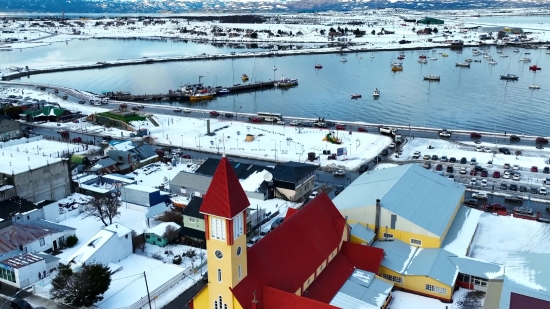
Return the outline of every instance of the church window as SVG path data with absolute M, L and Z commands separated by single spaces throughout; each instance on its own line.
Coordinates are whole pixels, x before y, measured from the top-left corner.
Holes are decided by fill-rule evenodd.
M 222 273 L 221 269 L 218 269 L 217 272 L 218 278 L 218 282 L 220 282 L 221 284 L 222 280 Z M 221 297 L 220 298 L 221 300 Z
M 210 234 L 212 238 L 220 240 L 225 240 L 225 234 L 226 236 L 225 229 L 225 220 L 221 218 L 211 217 L 210 218 L 210 229 L 211 233 Z
M 243 234 L 244 231 L 243 226 L 243 215 L 241 212 L 240 214 L 236 216 L 233 220 L 233 234 L 235 239 L 236 239 Z
M 242 277 L 241 265 L 238 265 L 238 278 L 241 279 Z
M 224 304 L 224 309 L 228 309 L 227 304 Z

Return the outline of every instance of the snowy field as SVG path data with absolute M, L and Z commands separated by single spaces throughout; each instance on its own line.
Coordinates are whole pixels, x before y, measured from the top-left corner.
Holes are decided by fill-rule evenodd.
M 174 166 L 159 162 L 152 164 L 147 165 L 142 168 L 136 170 L 131 175 L 137 182 L 140 185 L 151 187 L 159 186 L 161 184 L 168 182 L 174 178 L 178 173 L 182 171 L 187 172 L 193 172 L 201 165 L 193 163 L 189 160 L 185 159 L 181 159 L 176 166 Z
M 453 304 L 447 304 L 435 299 L 422 296 L 401 291 L 393 291 L 392 295 L 394 298 L 389 308 L 392 309 L 478 309 L 471 307 L 465 307 L 460 303 L 467 297 L 470 290 L 459 288 L 453 295 Z M 479 298 L 479 304 L 483 306 L 484 299 L 484 295 Z M 480 305 L 479 309 L 482 309 Z
M 519 251 L 542 253 L 550 253 L 550 225 L 545 223 L 510 217 L 512 216 L 499 216 L 488 213 L 482 213 L 476 233 L 472 242 L 469 256 L 475 258 L 485 261 L 505 264 L 509 253 Z
M 47 157 L 60 157 L 66 153 L 87 154 L 93 153 L 100 148 L 96 146 L 86 145 L 75 143 L 60 142 L 42 139 L 34 141 L 35 137 L 30 139 L 25 138 L 10 141 L 5 143 L 0 142 L 0 149 L 16 153 L 20 153 L 19 156 L 26 154 L 32 154 Z

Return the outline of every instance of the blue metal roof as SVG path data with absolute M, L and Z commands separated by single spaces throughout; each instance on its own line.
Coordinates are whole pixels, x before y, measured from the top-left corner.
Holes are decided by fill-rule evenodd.
M 391 212 L 403 218 L 436 235 L 441 236 L 452 219 L 460 200 L 464 196 L 465 186 L 449 180 L 423 168 L 417 164 L 408 164 L 395 167 L 372 171 L 361 175 L 333 200 L 338 209 L 343 210 L 371 206 L 375 205 L 377 199 L 381 199 L 381 206 Z M 359 218 L 349 218 L 355 220 Z
M 470 208 L 465 206 L 460 206 L 441 246 L 444 249 L 460 256 L 464 256 L 468 254 L 468 250 L 477 228 L 480 217 L 483 212 L 479 210 Z
M 505 267 L 505 272 L 503 286 L 500 301 L 499 308 L 510 308 L 510 303 L 511 293 L 515 293 L 550 302 L 550 267 L 548 267 L 548 261 L 550 261 L 550 253 L 537 253 L 519 252 L 509 254 Z
M 363 270 L 355 269 L 354 271 L 329 304 L 344 309 L 371 308 L 380 308 L 391 291 L 393 287 L 393 285 L 382 280 L 376 278 L 375 274 Z
M 455 255 L 443 249 L 421 249 L 423 248 L 417 250 L 417 251 L 410 263 L 405 272 L 406 276 L 427 276 L 444 284 L 451 287 L 454 286 L 458 272 L 457 267 L 453 264 L 449 258 L 450 257 Z
M 486 279 L 502 279 L 504 274 L 504 266 L 496 263 L 487 262 L 468 257 L 458 256 L 450 256 L 449 258 L 452 263 L 456 266 L 460 273 L 466 274 Z
M 355 223 L 350 225 L 351 229 L 351 235 L 359 238 L 368 243 L 366 244 L 371 244 L 375 237 L 375 235 L 374 231 L 361 224 L 357 223 Z
M 389 269 L 398 273 L 403 274 L 410 262 L 418 248 L 407 244 L 401 241 L 397 240 L 391 241 L 376 241 L 371 245 L 374 247 L 380 248 L 384 250 L 384 258 L 381 265 Z

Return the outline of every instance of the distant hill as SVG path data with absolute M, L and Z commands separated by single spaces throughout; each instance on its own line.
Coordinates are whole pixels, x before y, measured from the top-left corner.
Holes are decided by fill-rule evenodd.
M 429 9 L 474 9 L 491 8 L 498 9 L 520 7 L 541 7 L 549 5 L 546 0 L 509 0 L 505 1 L 487 0 L 392 0 L 388 1 L 380 0 L 269 0 L 262 1 L 254 0 L 207 0 L 203 1 L 195 0 L 0 0 L 0 11 L 4 12 L 25 13 L 116 13 L 122 14 L 131 13 L 149 14 L 154 13 L 168 13 L 202 12 L 221 13 L 250 12 L 309 12 L 333 10 L 339 11 L 384 8 Z

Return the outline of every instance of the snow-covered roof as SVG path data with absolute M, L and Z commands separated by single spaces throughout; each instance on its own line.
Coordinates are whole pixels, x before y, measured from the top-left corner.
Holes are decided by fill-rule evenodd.
M 264 181 L 265 174 L 270 173 L 268 170 L 264 170 L 260 172 L 257 171 L 252 174 L 247 178 L 243 180 L 240 180 L 241 185 L 244 190 L 250 192 L 257 192 L 257 191 L 260 186 L 265 180 Z
M 105 229 L 99 231 L 83 245 L 71 256 L 67 260 L 67 262 L 73 262 L 78 265 L 87 262 L 89 258 L 103 246 L 109 239 L 115 235 L 115 233 Z
M 121 237 L 128 234 L 132 232 L 132 230 L 126 227 L 119 223 L 114 223 L 102 229 L 116 233 L 118 237 Z
M 166 230 L 166 228 L 170 226 L 176 229 L 179 229 L 180 227 L 179 225 L 173 222 L 164 222 L 148 230 L 147 233 L 151 233 L 156 235 L 162 237 Z
M 383 307 L 386 300 L 393 287 L 393 284 L 387 282 L 376 278 L 375 274 L 370 272 L 358 269 L 355 269 L 354 271 L 329 304 L 341 308 L 377 309 Z
M 158 191 L 158 189 L 153 188 L 135 184 L 131 185 L 129 185 L 125 186 L 126 189 L 131 190 L 141 191 L 143 192 L 152 193 Z
M 383 249 L 385 253 L 385 257 L 382 262 L 381 265 L 389 269 L 398 273 L 403 274 L 407 268 L 411 260 L 415 254 L 418 249 L 417 247 L 409 245 L 401 241 L 397 240 L 391 241 L 375 241 L 371 246 Z
M 479 210 L 473 209 L 465 206 L 461 206 L 458 211 L 449 229 L 441 247 L 446 250 L 460 256 L 466 255 L 477 228 L 480 217 L 483 212 Z
M 41 155 L 37 155 L 32 153 L 21 152 L 9 149 L 2 148 L 2 150 L 0 153 L 0 160 L 3 164 L 0 164 L 0 173 L 9 174 L 18 174 L 26 172 L 30 170 L 34 170 L 42 167 L 62 161 L 62 158 L 46 157 Z
M 509 254 L 505 267 L 504 279 L 499 308 L 509 308 L 510 305 L 511 293 L 515 293 L 550 302 L 550 268 L 547 266 L 550 259 L 550 253 L 540 253 L 518 252 Z
M 135 146 L 133 146 L 132 141 L 126 141 L 124 142 L 123 142 L 111 145 L 116 149 L 119 150 L 130 150 L 135 148 Z

